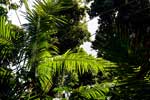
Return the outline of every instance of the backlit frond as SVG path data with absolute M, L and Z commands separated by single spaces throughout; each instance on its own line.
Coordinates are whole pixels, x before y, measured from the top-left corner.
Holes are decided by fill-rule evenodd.
M 52 83 L 53 83 L 51 79 L 52 79 L 52 78 L 56 73 L 59 74 L 57 73 L 61 74 L 64 71 L 66 71 L 66 73 L 71 73 L 75 72 L 81 75 L 82 75 L 87 72 L 93 72 L 91 73 L 96 74 L 100 71 L 102 72 L 104 71 L 103 67 L 106 66 L 108 66 L 106 62 L 108 62 L 104 60 L 105 63 L 101 63 L 95 58 L 91 56 L 85 54 L 79 53 L 72 53 L 68 52 L 65 54 L 61 56 L 50 57 L 50 54 L 49 54 L 45 52 L 45 57 L 44 55 L 42 61 L 40 61 L 37 71 L 37 73 L 40 78 L 42 85 L 43 89 L 48 91 L 48 88 L 46 90 L 46 87 L 51 87 Z M 40 76 L 41 75 L 43 76 Z
M 0 17 L 0 38 L 4 38 L 8 40 L 10 40 L 11 36 L 10 27 L 10 23 L 9 25 L 6 21 L 6 18 L 4 17 Z

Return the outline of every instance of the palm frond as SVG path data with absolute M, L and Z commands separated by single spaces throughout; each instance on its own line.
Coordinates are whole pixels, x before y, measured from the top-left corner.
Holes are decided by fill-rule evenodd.
M 90 86 L 91 85 L 85 86 L 81 86 L 78 88 L 72 91 L 70 98 L 72 100 L 76 99 L 87 100 L 106 100 L 106 95 L 109 91 L 109 86 L 107 86 L 107 83 L 102 83 L 104 84 L 97 84 Z
M 13 38 L 15 34 L 12 32 L 11 31 L 10 26 L 11 28 L 11 24 L 7 22 L 5 17 L 0 17 L 0 54 L 1 52 L 0 58 L 1 62 L 4 62 L 4 59 L 7 59 L 6 56 L 9 57 L 10 57 L 11 53 L 11 51 L 13 48 L 13 43 L 11 39 L 12 39 L 12 36 Z
M 14 37 L 15 37 L 15 33 L 13 32 L 11 32 L 11 25 L 7 20 L 6 22 L 6 18 L 3 16 L 1 16 L 0 19 L 0 44 L 3 45 L 8 46 L 12 45 L 12 43 L 11 38 Z
M 7 21 L 6 23 L 6 18 L 4 17 L 0 17 L 0 38 L 4 38 L 8 40 L 10 40 L 11 37 L 10 24 L 9 25 Z
M 91 56 L 85 54 L 79 53 L 72 53 L 69 51 L 64 54 L 64 55 L 52 57 L 49 56 L 51 55 L 47 52 L 45 52 L 45 56 L 41 56 L 41 60 L 37 69 L 37 74 L 42 84 L 42 87 L 44 91 L 50 89 L 53 83 L 52 81 L 52 77 L 55 76 L 56 73 L 60 75 L 65 71 L 67 73 L 71 73 L 75 72 L 81 75 L 82 75 L 87 72 L 92 72 L 93 74 L 97 74 L 100 70 L 103 74 L 104 70 L 104 66 L 108 66 L 105 60 L 105 63 L 100 63 L 99 60 Z M 50 87 L 48 88 L 46 90 L 46 87 Z
M 33 33 L 37 32 L 36 30 L 39 30 L 39 32 L 45 32 L 51 29 L 57 28 L 55 27 L 66 23 L 66 19 L 62 16 L 56 16 L 56 13 L 60 12 L 61 10 L 66 9 L 66 7 L 64 8 L 59 0 L 58 1 L 54 0 L 36 0 L 34 3 L 33 9 L 32 10 L 28 10 L 28 6 L 26 8 L 27 14 L 26 18 L 29 22 L 28 27 L 29 25 L 30 32 L 35 32 Z M 41 26 L 37 29 L 37 25 L 39 25 Z M 27 5 L 29 4 L 25 4 Z M 34 31 L 31 31 L 32 30 Z

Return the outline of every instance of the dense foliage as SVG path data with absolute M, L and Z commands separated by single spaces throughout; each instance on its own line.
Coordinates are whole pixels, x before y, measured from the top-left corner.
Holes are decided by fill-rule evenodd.
M 0 0 L 0 99 L 5 100 L 50 100 L 54 99 L 77 100 L 144 100 L 149 100 L 150 84 L 149 78 L 150 64 L 150 33 L 149 35 L 150 29 L 149 19 L 150 5 L 149 0 L 105 0 L 34 0 L 32 10 L 30 7 L 27 0 L 20 0 L 19 3 L 14 3 L 10 0 Z M 99 17 L 99 26 L 96 32 L 96 37 L 91 46 L 98 51 L 98 57 L 96 58 L 86 53 L 80 46 L 84 41 L 89 41 L 90 35 L 87 28 L 86 16 L 86 11 L 88 11 L 90 18 Z M 26 7 L 26 12 L 24 12 L 25 17 L 28 21 L 28 23 L 18 26 L 13 25 L 6 14 L 11 10 L 16 10 L 23 5 Z M 88 2 L 92 2 L 90 8 L 87 7 Z
M 94 42 L 93 43 L 93 48 L 98 50 L 98 56 L 112 61 L 117 62 L 120 67 L 116 69 L 113 69 L 116 74 L 113 76 L 117 77 L 117 81 L 119 81 L 118 85 L 115 87 L 117 93 L 119 93 L 115 95 L 119 98 L 113 98 L 112 96 L 112 99 L 117 100 L 139 100 L 143 99 L 144 100 L 148 100 L 149 96 L 147 94 L 149 90 L 148 87 L 149 87 L 149 83 L 147 80 L 149 76 L 150 66 L 150 61 L 149 63 L 150 55 L 150 32 L 149 30 L 150 24 L 148 23 L 150 19 L 150 14 L 149 16 L 150 8 L 149 10 L 150 4 L 149 0 L 92 0 L 94 1 L 91 6 L 91 11 L 90 9 L 89 13 L 92 17 L 99 16 L 99 27 L 96 33 L 96 38 Z M 139 99 L 139 94 L 143 94 L 142 95 Z
M 33 7 L 33 9 L 30 9 L 26 0 L 22 2 L 25 6 L 26 10 L 26 18 L 28 21 L 28 23 L 21 26 L 21 28 L 11 24 L 3 14 L 0 18 L 0 51 L 1 55 L 0 62 L 0 89 L 1 87 L 0 95 L 0 99 L 11 100 L 29 99 L 34 100 L 38 99 L 50 100 L 53 98 L 58 98 L 81 99 L 96 99 L 98 98 L 105 99 L 107 94 L 109 85 L 104 84 L 102 81 L 98 80 L 99 77 L 106 77 L 104 71 L 104 66 L 112 66 L 113 63 L 102 59 L 98 59 L 86 54 L 82 49 L 79 49 L 79 46 L 85 41 L 89 40 L 89 34 L 85 21 L 85 6 L 86 5 L 82 6 L 82 1 L 70 0 L 42 0 L 35 0 Z M 86 90 L 89 92 L 82 92 Z

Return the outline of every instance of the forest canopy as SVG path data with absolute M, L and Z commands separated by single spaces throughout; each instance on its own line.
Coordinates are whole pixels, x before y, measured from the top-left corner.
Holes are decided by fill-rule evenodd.
M 150 68 L 150 26 L 149 22 L 150 18 L 149 11 L 150 13 L 150 4 L 149 0 L 94 0 L 34 0 L 32 8 L 29 5 L 29 0 L 19 0 L 18 3 L 12 2 L 14 0 L 0 0 L 0 99 L 5 100 L 53 100 L 57 99 L 64 100 L 149 100 L 150 86 L 149 76 Z M 18 26 L 12 24 L 8 17 L 9 10 L 14 10 L 17 15 L 17 10 L 23 6 L 25 6 L 26 11 L 22 13 L 28 23 L 22 24 Z M 98 17 L 98 28 L 95 34 L 95 41 L 90 40 L 91 35 L 87 26 L 86 14 L 89 14 L 91 20 L 96 17 Z M 92 48 L 98 52 L 97 57 L 93 57 L 92 55 L 88 55 L 81 46 L 85 42 L 92 42 Z M 91 4 L 90 7 L 87 5 Z

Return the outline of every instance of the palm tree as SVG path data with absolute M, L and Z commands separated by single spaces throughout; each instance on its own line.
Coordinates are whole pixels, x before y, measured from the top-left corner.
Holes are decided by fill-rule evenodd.
M 23 30 L 13 25 L 6 20 L 6 17 L 2 16 L 0 18 L 0 55 L 0 87 L 1 89 L 0 94 L 0 98 L 3 99 L 18 99 L 22 95 L 21 91 L 22 93 L 24 90 L 24 86 L 20 87 L 18 86 L 21 86 L 22 82 L 19 82 L 19 79 L 22 79 L 20 75 L 20 73 L 23 67 L 24 66 L 19 64 L 23 61 L 21 60 L 25 60 L 24 57 L 22 57 L 24 53 L 23 50 L 24 39 L 23 37 L 25 36 Z M 22 42 L 22 43 L 20 42 L 21 40 Z
M 78 76 L 74 77 L 74 78 L 78 78 L 84 74 L 88 73 L 92 73 L 92 75 L 97 75 L 98 72 L 103 72 L 104 71 L 103 66 L 107 65 L 109 62 L 105 61 L 102 59 L 97 59 L 82 52 L 74 53 L 70 52 L 72 51 L 67 51 L 65 54 L 61 55 L 54 54 L 54 52 L 56 52 L 57 48 L 54 44 L 53 46 L 51 39 L 51 35 L 56 33 L 60 25 L 66 24 L 66 20 L 64 16 L 58 16 L 57 13 L 58 13 L 65 9 L 67 9 L 72 6 L 67 4 L 70 4 L 67 2 L 74 2 L 69 0 L 62 1 L 60 0 L 46 0 L 40 1 L 42 0 L 36 0 L 34 7 L 31 11 L 29 8 L 27 2 L 24 2 L 26 6 L 27 11 L 27 15 L 26 17 L 29 22 L 30 23 L 25 25 L 29 34 L 29 38 L 28 43 L 29 43 L 27 55 L 28 55 L 28 63 L 27 65 L 30 70 L 30 75 L 32 82 L 32 95 L 36 95 L 35 99 L 36 98 L 44 98 L 46 94 L 54 97 L 58 96 L 54 95 L 57 90 L 57 93 L 59 89 L 62 90 L 61 93 L 65 90 L 67 89 L 62 87 L 67 87 L 68 89 L 67 78 L 71 76 L 70 75 L 74 74 Z M 89 93 L 83 94 L 89 99 L 93 98 L 97 98 L 100 96 L 104 96 L 105 92 L 100 91 L 103 89 L 97 90 L 96 89 L 97 85 L 93 85 L 93 87 L 89 88 L 88 91 L 92 91 L 94 92 L 87 94 Z M 85 86 L 81 86 L 84 84 L 78 84 L 80 85 L 76 86 L 70 90 L 67 90 L 71 92 L 70 93 L 74 91 L 74 89 L 82 90 L 87 87 Z M 77 92 L 77 91 L 73 93 L 74 94 L 78 93 Z M 66 3 L 67 6 L 64 6 Z M 105 89 L 107 88 L 106 86 Z
M 103 66 L 110 66 L 109 62 L 102 59 L 97 59 L 82 52 L 73 53 L 72 51 L 68 50 L 65 54 L 61 55 L 57 55 L 57 46 L 53 45 L 51 35 L 56 33 L 60 25 L 66 24 L 66 20 L 64 16 L 60 16 L 56 15 L 58 11 L 59 12 L 72 6 L 68 4 L 65 6 L 67 2 L 72 2 L 69 0 L 62 1 L 52 0 L 36 0 L 34 7 L 31 11 L 26 0 L 24 0 L 24 4 L 26 5 L 27 13 L 26 17 L 30 23 L 26 25 L 26 33 L 21 32 L 20 34 L 16 32 L 19 31 L 19 28 L 11 26 L 11 24 L 6 21 L 5 18 L 0 18 L 0 46 L 3 48 L 0 48 L 1 58 L 1 63 L 0 75 L 2 84 L 0 86 L 6 86 L 2 88 L 6 87 L 7 91 L 2 90 L 0 94 L 0 98 L 11 99 L 49 99 L 52 97 L 58 97 L 62 98 L 63 92 L 70 94 L 70 99 L 80 98 L 81 99 L 93 99 L 97 98 L 104 97 L 108 91 L 108 87 L 105 85 L 99 83 L 95 84 L 97 82 L 95 79 L 95 83 L 89 84 L 83 84 L 81 81 L 81 76 L 86 75 L 90 73 L 92 76 L 96 76 L 99 72 L 104 73 Z M 17 68 L 14 70 L 8 67 L 12 64 Z M 6 59 L 7 63 L 4 63 L 3 59 Z M 85 88 L 89 92 L 83 92 Z M 10 54 L 11 59 L 7 62 Z M 2 67 L 2 65 L 5 66 L 7 67 Z M 76 82 L 77 84 L 72 83 Z

